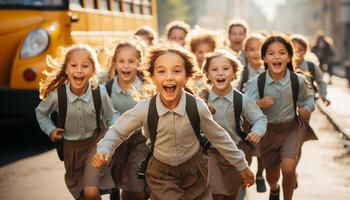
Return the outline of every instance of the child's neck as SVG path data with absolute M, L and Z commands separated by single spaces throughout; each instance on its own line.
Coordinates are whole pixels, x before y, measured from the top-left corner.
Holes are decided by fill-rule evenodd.
M 70 89 L 73 94 L 80 97 L 81 96 L 85 94 L 87 90 L 89 85 L 88 84 L 82 88 L 81 89 L 73 88 L 71 84 L 70 85 Z
M 261 64 L 254 63 L 250 63 L 250 65 L 252 69 L 256 70 L 260 69 L 261 65 Z
M 233 45 L 230 46 L 230 47 L 234 52 L 238 54 L 238 52 L 239 54 L 242 48 L 241 46 Z
M 224 89 L 219 89 L 215 87 L 212 88 L 212 89 L 214 93 L 215 94 L 220 97 L 223 97 L 229 94 L 232 89 L 232 85 L 230 83 L 230 86 Z
M 170 110 L 173 110 L 178 106 L 181 99 L 182 91 L 181 94 L 179 97 L 180 98 L 177 98 L 172 101 L 168 101 L 163 99 L 161 95 L 160 94 L 160 99 L 163 105 Z
M 125 92 L 129 90 L 130 86 L 134 83 L 135 79 L 134 77 L 131 81 L 126 82 L 128 81 L 125 81 L 121 80 L 118 76 L 118 79 L 117 79 L 119 87 Z
M 283 79 L 285 77 L 287 70 L 283 71 L 285 72 L 279 73 L 271 73 L 270 69 L 269 72 L 269 73 L 272 79 L 276 81 Z

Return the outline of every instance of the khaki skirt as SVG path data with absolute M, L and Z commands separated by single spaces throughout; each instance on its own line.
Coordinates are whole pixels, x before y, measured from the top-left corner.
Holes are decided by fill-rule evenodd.
M 293 159 L 297 161 L 303 142 L 309 140 L 313 140 L 317 139 L 317 138 L 310 126 L 304 120 L 298 119 L 300 120 L 293 120 L 289 122 L 277 124 L 268 124 L 266 134 L 262 139 L 260 143 L 260 147 L 261 157 L 265 168 L 270 167 L 272 163 L 276 163 L 276 158 L 279 162 L 284 159 Z
M 137 175 L 138 167 L 139 163 L 146 157 L 147 151 L 146 138 L 142 135 L 141 131 L 137 131 L 127 140 L 122 143 L 117 149 L 112 160 L 113 160 L 112 167 L 112 175 L 115 183 L 117 187 L 125 191 L 132 192 L 143 192 L 145 185 L 145 181 L 141 179 L 138 179 Z
M 228 196 L 236 196 L 239 190 L 242 185 L 242 180 L 238 172 L 235 167 L 230 164 L 220 153 L 219 151 L 214 148 L 208 149 L 209 159 L 209 174 L 210 186 L 213 194 L 218 194 Z M 236 146 L 244 152 L 246 156 L 250 156 L 251 157 L 254 151 L 250 146 L 245 143 L 241 142 Z
M 87 139 L 79 141 L 71 141 L 63 140 L 64 150 L 64 165 L 66 170 L 65 177 L 65 181 L 68 188 L 70 192 L 74 197 L 76 199 L 83 197 L 83 189 L 88 186 L 94 186 L 99 188 L 101 194 L 109 193 L 115 186 L 113 182 L 109 167 L 107 166 L 98 169 L 93 167 L 91 164 L 91 158 L 95 155 L 96 151 L 96 145 L 99 140 L 103 137 L 106 131 L 99 132 L 101 133 L 96 133 L 91 137 Z
M 151 193 L 150 195 L 150 199 L 155 200 L 211 200 L 212 196 L 209 185 L 208 176 L 208 158 L 199 151 L 189 160 L 184 163 L 177 166 L 171 166 L 162 162 L 157 160 L 153 155 L 149 162 L 146 174 L 146 180 Z

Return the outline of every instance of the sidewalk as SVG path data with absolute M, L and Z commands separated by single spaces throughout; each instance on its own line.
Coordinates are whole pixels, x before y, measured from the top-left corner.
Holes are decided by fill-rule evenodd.
M 332 79 L 332 84 L 328 86 L 328 93 L 327 98 L 332 102 L 327 108 L 320 99 L 315 103 L 318 107 L 329 119 L 344 136 L 348 139 L 350 139 L 350 88 L 348 88 L 347 80 L 346 79 L 333 76 Z

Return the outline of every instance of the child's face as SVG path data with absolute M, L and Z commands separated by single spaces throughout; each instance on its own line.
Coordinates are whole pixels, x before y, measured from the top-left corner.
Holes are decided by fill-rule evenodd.
M 232 46 L 236 46 L 240 48 L 242 48 L 244 39 L 245 39 L 246 35 L 244 28 L 240 26 L 233 26 L 230 31 L 229 35 L 229 39 Z
M 65 73 L 67 74 L 71 89 L 74 94 L 83 94 L 85 93 L 89 83 L 89 79 L 93 76 L 95 71 L 93 62 L 92 61 L 89 56 L 89 55 L 90 54 L 83 50 L 78 50 L 71 53 L 68 59 L 69 59 L 66 65 Z
M 180 100 L 181 95 L 183 87 L 186 83 L 187 79 L 186 74 L 184 60 L 180 56 L 175 53 L 165 53 L 157 58 L 154 65 L 153 83 L 155 84 L 160 95 L 160 97 L 164 105 L 168 107 L 168 105 L 173 105 L 177 106 Z
M 247 49 L 245 49 L 245 54 L 247 58 L 249 64 L 253 66 L 258 66 L 262 65 L 262 61 L 261 57 L 260 50 L 262 43 L 262 41 L 255 39 L 254 40 L 250 40 L 248 46 L 247 44 Z
M 295 60 L 299 65 L 304 59 L 304 57 L 306 53 L 306 49 L 301 45 L 297 42 L 293 42 L 294 49 L 295 55 Z
M 117 55 L 114 59 L 115 59 L 115 66 L 114 66 L 118 74 L 118 78 L 120 82 L 121 81 L 128 83 L 132 83 L 135 79 L 137 73 L 137 69 L 139 64 L 139 61 L 137 52 L 134 48 L 130 47 L 124 47 L 120 49 Z
M 178 44 L 182 46 L 186 46 L 185 45 L 186 32 L 184 30 L 177 28 L 173 28 L 170 33 L 168 39 L 170 41 L 176 42 Z
M 201 68 L 202 66 L 202 65 L 205 59 L 205 54 L 211 52 L 212 50 L 212 48 L 210 44 L 206 43 L 200 43 L 197 47 L 194 53 L 196 57 L 198 63 Z
M 285 73 L 287 66 L 288 62 L 292 61 L 291 60 L 290 56 L 286 48 L 282 43 L 278 42 L 272 42 L 268 47 L 265 55 L 264 60 L 267 63 L 269 72 L 272 74 L 280 75 Z
M 206 73 L 208 80 L 210 80 L 213 86 L 213 90 L 216 91 L 220 91 L 224 92 L 229 90 L 232 86 L 231 85 L 231 81 L 236 78 L 233 68 L 231 64 L 227 58 L 223 56 L 219 56 L 212 59 L 211 60 L 208 67 L 208 71 Z

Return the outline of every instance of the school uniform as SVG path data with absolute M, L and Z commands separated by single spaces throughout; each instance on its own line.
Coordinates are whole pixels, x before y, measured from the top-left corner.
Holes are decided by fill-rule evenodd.
M 151 192 L 151 199 L 212 199 L 208 181 L 208 172 L 207 159 L 200 150 L 200 145 L 192 126 L 186 113 L 186 96 L 183 89 L 182 94 L 178 105 L 175 109 L 171 110 L 164 106 L 160 99 L 159 93 L 156 97 L 156 107 L 159 118 L 156 139 L 154 146 L 153 156 L 149 162 L 146 173 L 146 179 Z M 120 143 L 128 138 L 138 128 L 143 127 L 143 133 L 145 137 L 150 138 L 149 129 L 147 123 L 148 110 L 150 103 L 150 99 L 146 99 L 138 103 L 135 107 L 124 113 L 108 131 L 106 135 L 97 145 L 97 152 L 107 152 L 111 153 Z M 227 132 L 222 128 L 213 120 L 208 108 L 202 99 L 196 98 L 197 105 L 200 118 L 200 128 L 208 139 L 217 150 L 239 171 L 247 168 L 247 164 L 244 158 L 244 153 L 238 149 Z
M 266 134 L 262 139 L 260 143 L 261 156 L 264 166 L 267 168 L 277 161 L 288 158 L 297 160 L 302 143 L 306 140 L 306 126 L 300 119 L 296 119 L 295 115 L 293 97 L 291 86 L 290 74 L 291 72 L 287 68 L 286 75 L 280 80 L 276 81 L 272 79 L 268 71 L 267 72 L 264 92 L 264 96 L 271 96 L 274 102 L 273 105 L 269 108 L 262 109 L 263 113 L 267 116 L 268 122 Z M 314 109 L 314 100 L 313 95 L 307 84 L 305 77 L 301 75 L 297 75 L 299 86 L 299 91 L 297 101 L 297 106 L 304 107 L 311 113 Z M 246 94 L 256 101 L 259 100 L 258 82 L 257 84 L 258 77 L 254 77 L 248 84 L 246 88 Z
M 246 67 L 247 67 L 248 73 L 248 78 L 246 83 L 243 83 L 243 87 L 242 84 L 244 74 L 243 76 L 243 70 L 241 71 L 240 78 L 237 83 L 236 86 L 237 89 L 243 91 L 244 93 L 245 89 L 245 86 L 249 80 L 253 79 L 255 77 L 265 71 L 264 66 L 260 66 L 256 71 L 254 68 L 253 69 L 249 63 Z M 242 86 L 242 89 L 241 87 Z
M 209 151 L 209 174 L 210 182 L 213 194 L 221 194 L 227 196 L 237 195 L 239 188 L 242 186 L 241 179 L 237 170 L 231 165 L 228 162 L 216 149 L 212 148 Z M 214 120 L 222 127 L 226 130 L 239 149 L 243 150 L 246 156 L 252 156 L 254 150 L 242 140 L 236 132 L 236 126 L 234 110 L 234 104 L 233 100 L 235 94 L 233 88 L 226 96 L 222 97 L 217 96 L 212 90 L 209 94 L 208 104 L 214 107 L 216 111 L 213 115 Z M 242 116 L 252 124 L 250 132 L 256 132 L 261 138 L 265 134 L 267 122 L 267 118 L 258 107 L 255 102 L 245 95 L 242 95 Z
M 323 79 L 323 73 L 321 69 L 319 67 L 315 65 L 314 70 L 315 68 L 315 73 L 313 78 L 316 82 L 318 86 L 318 92 L 321 98 L 326 98 L 327 94 L 327 84 Z M 309 68 L 306 60 L 302 60 L 304 61 L 300 64 L 299 68 L 304 71 L 309 72 Z M 311 81 L 310 79 L 309 81 Z
M 84 187 L 91 186 L 99 187 L 101 191 L 105 191 L 114 188 L 114 184 L 108 166 L 100 169 L 93 168 L 90 162 L 96 151 L 96 147 L 95 146 L 98 140 L 103 137 L 106 130 L 105 126 L 109 126 L 113 124 L 118 114 L 113 110 L 112 103 L 104 87 L 100 85 L 101 103 L 101 110 L 102 128 L 100 132 L 97 131 L 96 116 L 94 104 L 92 95 L 91 86 L 89 85 L 86 93 L 81 96 L 77 96 L 71 92 L 69 83 L 66 83 L 67 103 L 67 108 L 64 131 L 62 135 L 63 136 L 64 150 L 64 163 L 66 171 L 65 178 L 66 185 L 73 196 L 77 199 L 81 197 Z M 58 110 L 58 100 L 57 89 L 49 94 L 47 98 L 41 102 L 35 110 L 38 122 L 43 132 L 49 135 L 56 127 L 50 117 L 51 113 Z
M 138 167 L 139 163 L 146 157 L 147 151 L 146 138 L 142 135 L 141 130 L 137 130 L 134 134 L 119 147 L 116 152 L 114 158 L 114 164 L 112 168 L 112 175 L 117 187 L 125 191 L 132 192 L 143 192 L 145 184 L 144 180 L 138 179 L 137 175 Z M 111 93 L 111 97 L 114 109 L 118 110 L 122 114 L 136 105 L 136 101 L 134 101 L 131 95 L 131 91 L 123 91 L 120 87 L 118 83 L 118 76 L 116 76 L 113 81 Z M 142 81 L 136 76 L 133 86 L 136 90 L 140 90 L 142 87 Z

